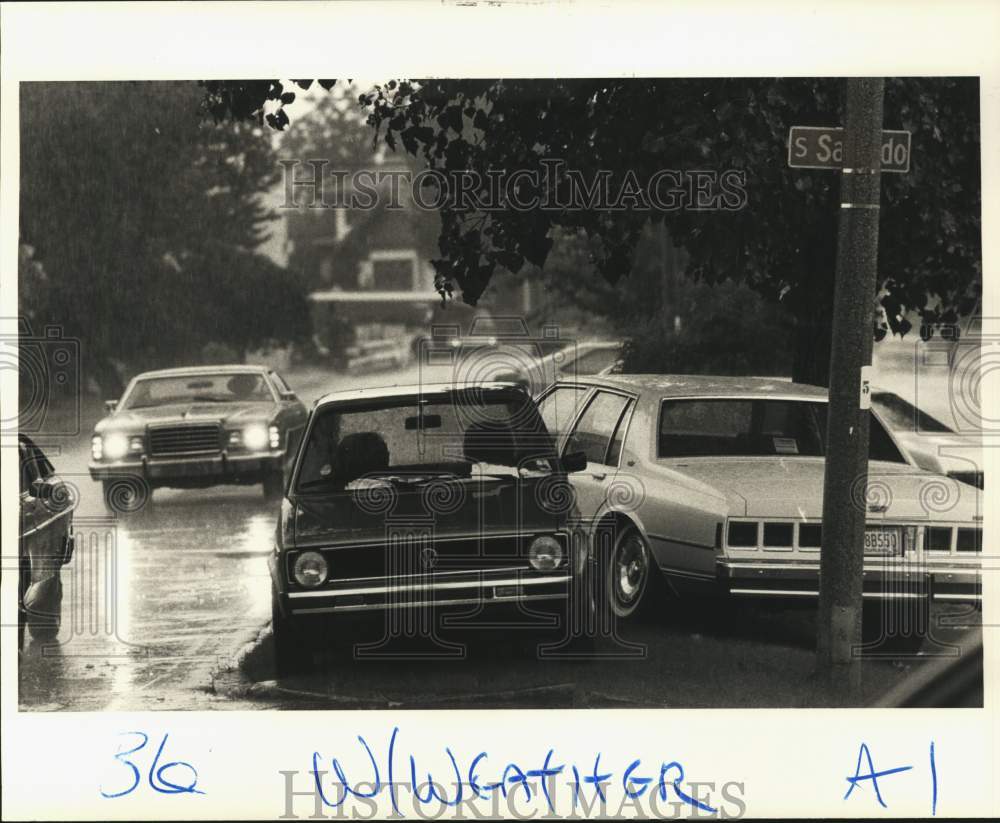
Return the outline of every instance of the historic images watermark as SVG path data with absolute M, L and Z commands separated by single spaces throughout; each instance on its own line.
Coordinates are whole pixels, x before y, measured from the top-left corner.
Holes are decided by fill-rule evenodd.
M 280 771 L 284 793 L 283 813 L 277 819 L 373 819 L 381 814 L 389 819 L 560 819 L 623 819 L 644 818 L 671 819 L 737 819 L 744 816 L 747 807 L 745 782 L 733 780 L 722 782 L 691 779 L 680 759 L 645 761 L 629 756 L 620 761 L 596 753 L 579 762 L 552 747 L 520 762 L 492 759 L 485 749 L 470 758 L 445 746 L 446 759 L 438 761 L 438 776 L 428 769 L 429 761 L 400 745 L 400 727 L 394 728 L 381 747 L 376 740 L 374 749 L 362 735 L 357 736 L 358 748 L 334 758 L 314 750 L 309 768 Z
M 66 335 L 62 326 L 50 325 L 35 330 L 25 316 L 0 318 L 0 370 L 10 370 L 17 375 L 20 395 L 18 405 L 7 403 L 0 415 L 0 434 L 44 434 L 48 436 L 74 436 L 80 434 L 81 371 L 80 340 Z
M 484 174 L 476 170 L 451 170 L 426 169 L 415 172 L 401 168 L 347 170 L 330 168 L 328 159 L 285 159 L 281 160 L 285 197 L 282 208 L 343 208 L 370 210 L 382 207 L 399 211 L 410 203 L 422 210 L 434 211 L 444 209 L 479 212 L 596 210 L 601 211 L 739 211 L 747 205 L 746 174 L 743 170 L 691 170 L 661 169 L 643 180 L 631 169 L 618 179 L 608 170 L 584 171 L 567 167 L 562 159 L 541 159 L 539 169 L 489 169 Z

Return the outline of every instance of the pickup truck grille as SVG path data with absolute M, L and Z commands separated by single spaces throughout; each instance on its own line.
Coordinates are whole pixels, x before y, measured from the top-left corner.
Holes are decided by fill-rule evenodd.
M 462 572 L 485 572 L 516 568 L 529 569 L 527 550 L 534 535 L 455 539 L 436 539 L 417 533 L 390 535 L 384 544 L 341 547 L 324 552 L 331 568 L 331 582 L 338 583 L 354 580 L 383 580 L 388 584 L 401 578 L 446 575 Z M 560 542 L 567 548 L 567 541 L 561 535 Z
M 218 453 L 221 449 L 220 429 L 218 425 L 193 424 L 189 425 L 156 427 L 149 429 L 149 447 L 151 456 Z

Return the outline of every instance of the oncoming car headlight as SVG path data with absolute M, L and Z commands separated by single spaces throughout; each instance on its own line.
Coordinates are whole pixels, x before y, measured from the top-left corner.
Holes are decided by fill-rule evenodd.
M 111 460 L 116 460 L 122 458 L 128 453 L 129 447 L 129 439 L 125 434 L 118 432 L 114 432 L 103 435 L 103 458 Z
M 243 431 L 243 444 L 245 448 L 252 450 L 261 450 L 267 448 L 269 443 L 269 435 L 268 428 L 262 424 L 254 424 L 246 427 Z
M 561 566 L 564 560 L 564 550 L 561 544 L 554 538 L 550 536 L 541 536 L 534 539 L 530 545 L 528 554 L 530 566 L 538 571 L 550 571 Z
M 328 565 L 322 554 L 312 551 L 303 553 L 296 558 L 293 568 L 293 573 L 296 580 L 301 586 L 312 588 L 321 585 L 325 582 L 328 572 Z

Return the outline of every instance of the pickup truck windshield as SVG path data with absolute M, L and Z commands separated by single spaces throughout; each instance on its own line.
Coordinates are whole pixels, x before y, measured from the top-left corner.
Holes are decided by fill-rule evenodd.
M 519 468 L 548 470 L 555 455 L 555 448 L 533 401 L 521 391 L 452 392 L 332 406 L 316 413 L 302 457 L 297 485 L 300 490 L 321 485 L 343 488 L 362 479 L 391 478 L 408 481 L 445 474 L 468 474 L 474 464 L 506 468 L 512 472 Z

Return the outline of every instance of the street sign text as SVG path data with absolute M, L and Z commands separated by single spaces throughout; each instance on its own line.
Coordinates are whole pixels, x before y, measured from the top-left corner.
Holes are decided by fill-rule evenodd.
M 840 170 L 843 166 L 843 151 L 844 129 L 836 127 L 818 127 L 794 126 L 790 128 L 788 151 L 788 166 L 795 168 L 807 168 Z M 882 130 L 881 172 L 904 173 L 909 172 L 910 162 L 911 132 L 900 130 Z

